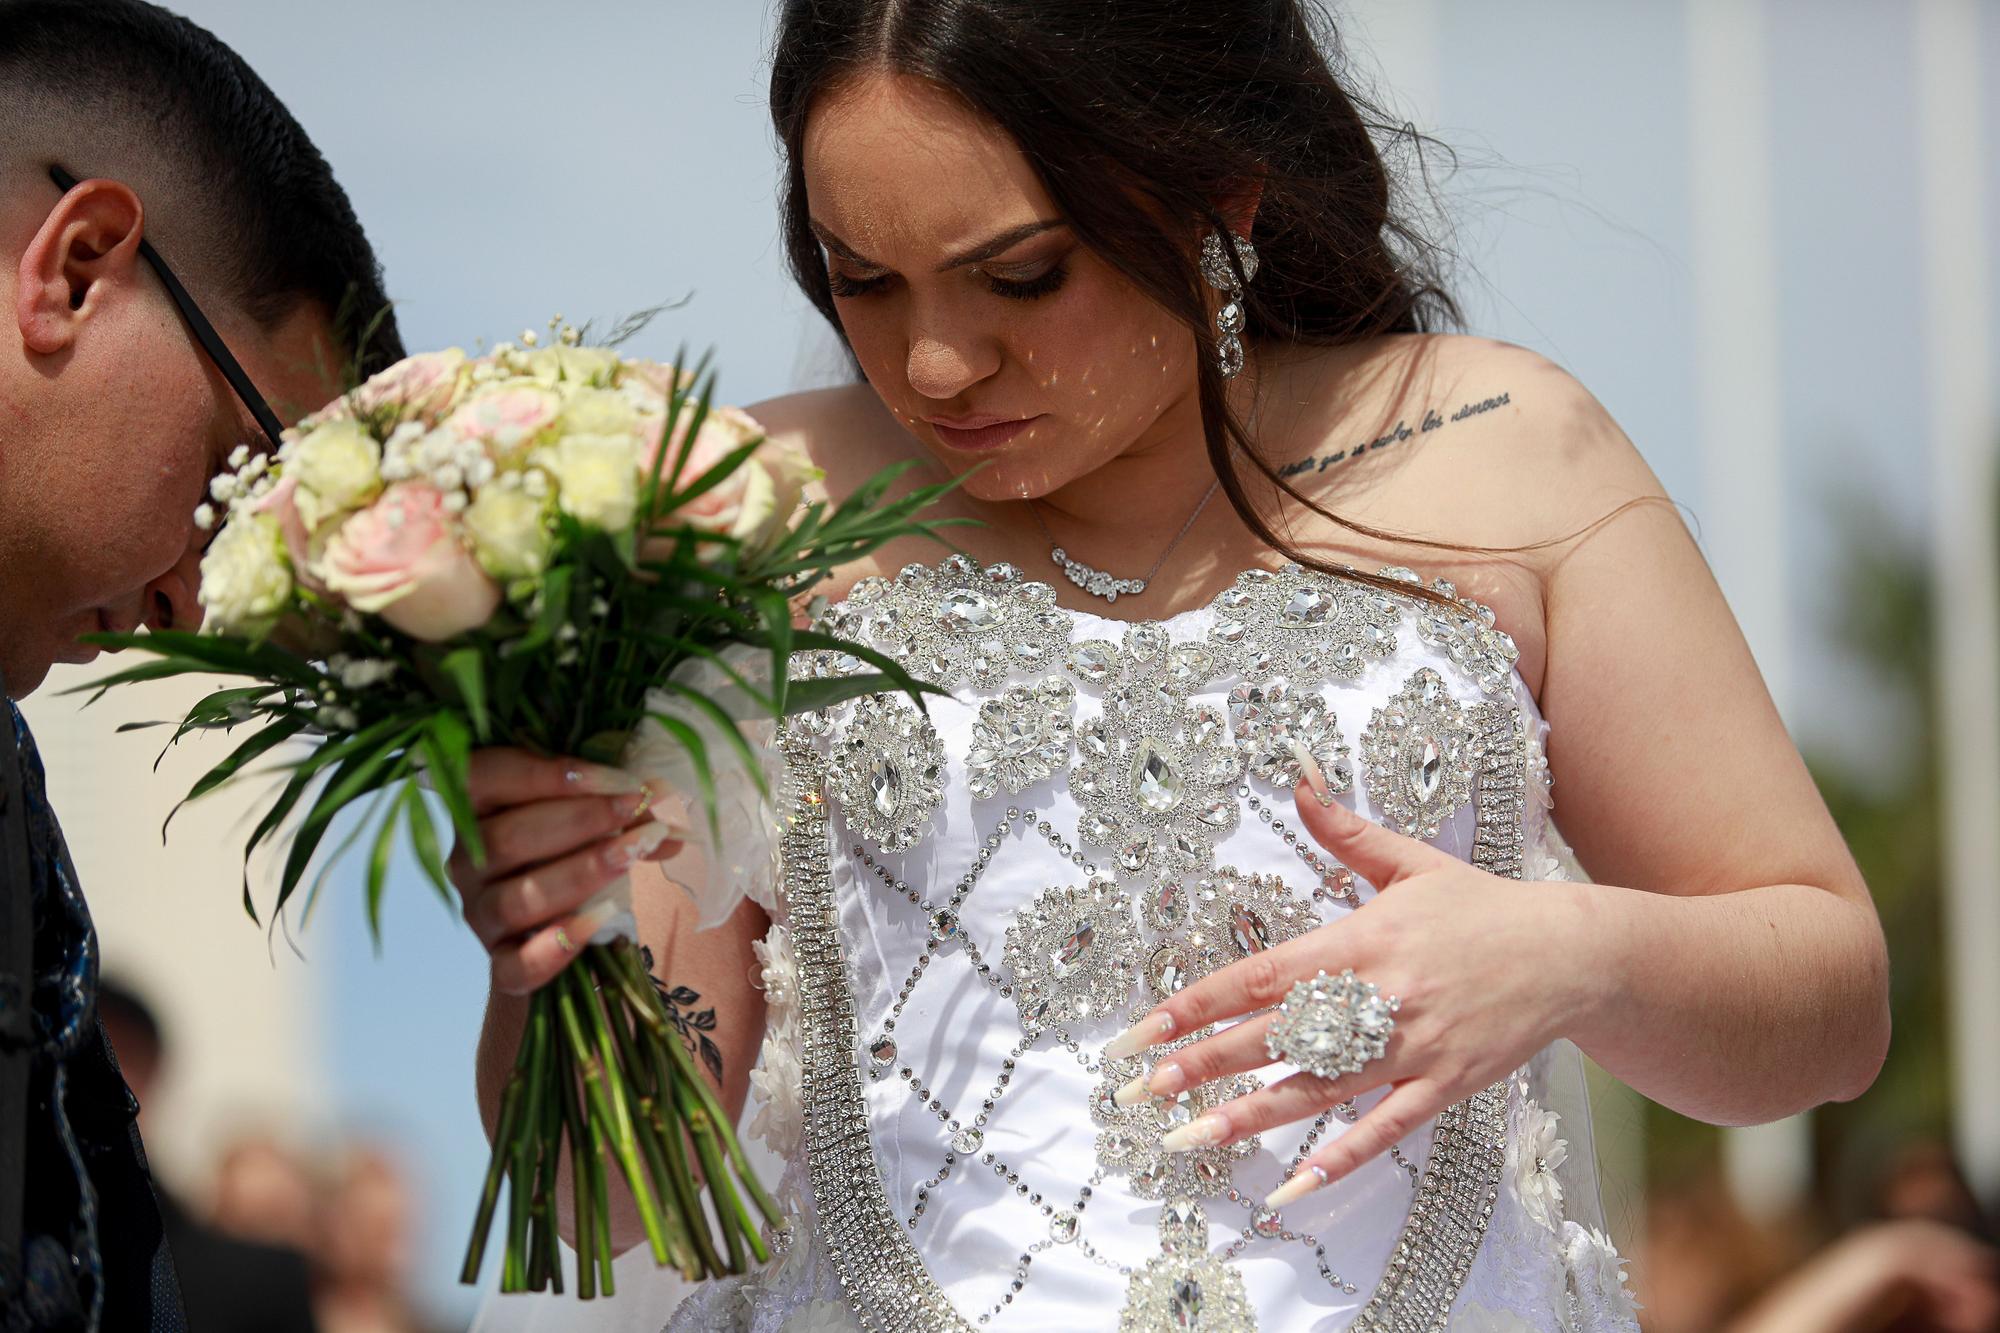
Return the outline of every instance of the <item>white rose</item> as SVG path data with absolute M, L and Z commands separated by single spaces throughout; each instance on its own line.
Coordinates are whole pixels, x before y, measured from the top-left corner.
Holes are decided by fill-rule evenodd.
M 293 586 L 280 523 L 274 515 L 239 510 L 221 529 L 202 558 L 200 600 L 207 613 L 207 628 L 213 633 L 259 629 L 285 608 Z
M 622 531 L 633 525 L 638 499 L 638 467 L 635 440 L 631 437 L 595 435 L 566 435 L 541 455 L 544 466 L 556 477 L 561 509 L 584 523 L 609 531 Z
M 295 504 L 308 531 L 316 530 L 326 520 L 366 504 L 381 491 L 381 446 L 360 423 L 352 420 L 338 420 L 321 425 L 297 443 L 286 465 L 287 475 L 297 481 Z
M 610 385 L 614 380 L 620 368 L 620 359 L 616 352 L 608 348 L 563 346 L 552 350 L 565 382 L 577 385 Z
M 584 388 L 572 395 L 561 409 L 560 428 L 567 433 L 594 435 L 636 434 L 640 424 L 640 413 L 635 404 L 624 394 L 614 390 L 598 388 Z
M 483 488 L 461 517 L 477 558 L 488 572 L 502 580 L 538 576 L 546 569 L 553 540 L 547 524 L 545 504 L 520 489 L 491 486 Z

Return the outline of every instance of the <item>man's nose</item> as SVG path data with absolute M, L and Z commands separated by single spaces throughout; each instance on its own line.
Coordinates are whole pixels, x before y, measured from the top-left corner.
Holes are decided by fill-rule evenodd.
M 143 615 L 148 628 L 154 630 L 170 629 L 191 632 L 199 630 L 205 615 L 199 599 L 201 546 L 192 542 L 173 567 L 149 583 L 145 589 Z

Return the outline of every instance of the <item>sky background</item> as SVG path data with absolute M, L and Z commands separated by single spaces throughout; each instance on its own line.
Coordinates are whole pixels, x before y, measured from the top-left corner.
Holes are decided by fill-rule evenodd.
M 787 282 L 776 237 L 775 160 L 763 98 L 769 17 L 754 0 L 583 0 L 572 5 L 181 0 L 177 6 L 237 48 L 291 106 L 333 164 L 376 243 L 412 349 L 504 339 L 555 314 L 600 321 L 686 297 L 633 345 L 663 358 L 682 343 L 719 350 L 724 397 L 745 403 L 827 378 L 830 339 Z M 1461 285 L 1474 331 L 1522 343 L 1565 365 L 1606 403 L 1698 526 L 1708 503 L 1696 435 L 1698 347 L 1689 194 L 1695 172 L 1688 7 L 1679 0 L 1521 0 L 1513 4 L 1384 0 L 1359 7 L 1348 36 L 1363 84 L 1461 152 L 1461 170 L 1439 182 L 1465 263 Z M 1920 533 L 1928 507 L 1915 152 L 1916 80 L 1907 7 L 1864 0 L 1765 0 L 1765 67 L 1780 351 L 1775 395 L 1782 435 L 1786 625 L 1795 684 L 1787 716 L 1803 740 L 1853 744 L 1875 725 L 1865 686 L 1825 651 L 1832 557 L 1852 533 L 1827 519 L 1830 496 L 1866 491 L 1898 529 Z M 441 1314 L 465 1315 L 474 1299 L 452 1283 L 486 1148 L 472 1108 L 472 1053 L 485 993 L 483 957 L 456 917 L 406 867 L 391 888 L 379 957 L 366 936 L 355 873 L 339 877 L 302 942 L 316 996 L 328 1123 L 398 1142 L 424 1188 L 424 1293 Z M 1988 80 L 1984 141 L 2000 145 L 2000 80 Z M 1983 67 L 2000 69 L 2000 19 L 1986 8 Z

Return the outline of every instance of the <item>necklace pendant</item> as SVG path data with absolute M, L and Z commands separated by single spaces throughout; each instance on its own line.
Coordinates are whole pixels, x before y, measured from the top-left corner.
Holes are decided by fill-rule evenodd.
M 1064 548 L 1057 546 L 1051 550 L 1052 561 L 1063 569 L 1065 574 L 1075 586 L 1089 594 L 1114 603 L 1121 594 L 1139 595 L 1145 590 L 1146 580 L 1121 578 L 1069 557 Z

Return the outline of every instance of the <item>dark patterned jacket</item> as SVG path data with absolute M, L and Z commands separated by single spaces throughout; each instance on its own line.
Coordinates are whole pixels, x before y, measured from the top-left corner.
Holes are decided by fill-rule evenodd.
M 136 1124 L 138 1104 L 126 1086 L 96 1016 L 97 942 L 77 878 L 46 794 L 43 770 L 29 729 L 0 686 L 0 930 L 0 1331 L 90 1330 L 185 1333 L 181 1302 Z

